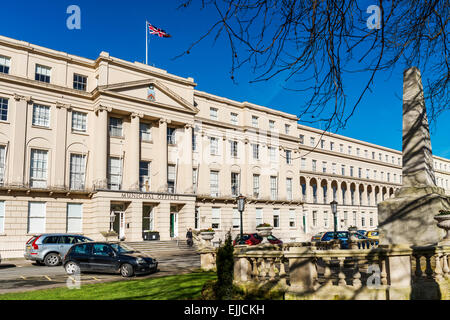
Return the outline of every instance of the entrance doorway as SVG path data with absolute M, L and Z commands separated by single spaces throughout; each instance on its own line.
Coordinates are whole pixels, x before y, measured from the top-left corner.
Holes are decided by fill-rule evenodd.
M 175 238 L 178 237 L 178 208 L 175 206 L 171 206 L 170 211 L 170 236 L 171 238 Z
M 112 204 L 111 207 L 111 218 L 112 230 L 115 231 L 118 235 L 118 239 L 120 240 L 124 240 L 125 238 L 125 209 L 123 204 Z

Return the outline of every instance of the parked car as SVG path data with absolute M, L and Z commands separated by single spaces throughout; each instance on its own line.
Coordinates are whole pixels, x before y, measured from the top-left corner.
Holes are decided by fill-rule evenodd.
M 243 234 L 243 238 L 245 242 L 246 245 L 254 245 L 258 244 L 262 242 L 263 238 L 256 233 L 251 233 L 253 234 Z M 272 235 L 271 235 L 267 237 L 268 241 L 272 244 L 282 244 L 283 242 L 279 239 Z M 238 234 L 235 239 L 233 243 L 233 245 L 239 244 L 238 243 L 240 239 L 240 235 Z
M 366 233 L 366 237 L 370 238 L 368 239 L 379 240 L 379 231 L 377 230 L 372 230 L 374 231 L 369 231 Z
M 51 267 L 60 265 L 64 256 L 74 244 L 87 242 L 93 240 L 81 235 L 69 234 L 42 234 L 40 235 L 36 235 L 29 239 L 26 244 L 24 256 L 27 260 L 35 261 L 38 264 L 44 264 Z
M 312 235 L 311 242 L 314 242 L 321 241 L 322 237 L 325 233 L 326 232 L 319 232 L 319 233 L 313 236 Z
M 114 273 L 120 272 L 123 277 L 130 277 L 136 274 L 140 274 L 153 272 L 157 270 L 158 262 L 153 258 L 136 251 L 130 251 L 122 247 L 119 243 L 97 242 L 89 242 L 73 245 L 64 258 L 63 264 L 67 274 L 71 275 L 77 273 L 93 271 L 97 272 Z
M 340 242 L 341 249 L 348 249 L 349 247 L 348 241 L 349 239 L 349 232 L 347 231 L 337 231 L 337 237 Z M 321 241 L 329 241 L 334 239 L 334 232 L 326 232 L 322 237 Z M 368 239 L 367 237 L 357 232 L 356 236 L 360 239 Z M 363 243 L 363 247 L 365 246 Z

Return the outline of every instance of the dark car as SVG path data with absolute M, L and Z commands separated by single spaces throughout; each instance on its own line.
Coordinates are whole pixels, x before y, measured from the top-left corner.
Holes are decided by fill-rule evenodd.
M 244 239 L 246 245 L 256 245 L 262 242 L 263 238 L 256 233 L 251 233 L 253 234 L 243 234 L 243 241 Z M 267 237 L 267 240 L 272 244 L 282 244 L 283 242 L 279 239 L 272 235 L 271 235 Z M 237 235 L 236 239 L 234 240 L 233 245 L 237 245 L 240 240 L 240 235 Z
M 158 263 L 155 259 L 136 251 L 130 251 L 124 248 L 117 243 L 97 242 L 89 242 L 87 243 L 73 245 L 65 257 L 63 263 L 66 272 L 70 275 L 83 272 L 92 272 L 119 273 L 124 277 L 130 277 L 136 274 L 142 274 L 156 271 Z
M 348 245 L 349 236 L 349 232 L 347 231 L 337 231 L 337 238 L 339 239 L 340 243 L 341 249 L 349 249 L 349 243 Z M 326 232 L 322 237 L 321 241 L 329 241 L 334 239 L 334 232 Z M 356 237 L 361 240 L 368 240 L 368 238 L 358 232 L 357 231 L 356 236 Z M 364 249 L 366 248 L 366 244 L 362 243 L 358 243 L 358 248 L 362 248 Z

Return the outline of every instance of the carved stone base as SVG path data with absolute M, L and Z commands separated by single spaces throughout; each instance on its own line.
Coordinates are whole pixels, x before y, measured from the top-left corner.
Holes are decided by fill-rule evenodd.
M 380 244 L 404 244 L 423 245 L 436 244 L 443 239 L 443 232 L 438 228 L 434 217 L 441 210 L 450 210 L 450 197 L 446 196 L 443 189 L 435 187 L 409 187 L 400 189 L 397 193 L 395 197 L 378 204 L 380 239 Z

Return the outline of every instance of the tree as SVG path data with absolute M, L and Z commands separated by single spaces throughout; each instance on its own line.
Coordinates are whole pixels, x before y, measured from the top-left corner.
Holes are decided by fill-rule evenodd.
M 382 72 L 391 73 L 415 65 L 422 71 L 425 95 L 429 103 L 429 118 L 432 122 L 444 111 L 450 109 L 449 99 L 450 69 L 450 45 L 449 38 L 450 0 L 372 0 L 368 1 L 352 0 L 202 0 L 201 8 L 210 8 L 217 12 L 217 21 L 181 55 L 188 54 L 201 41 L 215 34 L 215 40 L 226 39 L 229 45 L 231 60 L 231 76 L 233 80 L 236 71 L 245 65 L 251 65 L 255 75 L 253 81 L 264 81 L 281 76 L 286 80 L 285 90 L 292 90 L 308 96 L 308 101 L 301 108 L 300 119 L 305 122 L 322 122 L 328 130 L 337 130 L 344 127 L 355 112 L 366 94 L 371 90 L 376 75 Z M 361 77 L 361 90 L 359 96 L 348 99 L 345 86 L 353 74 Z M 194 6 L 192 0 L 186 0 L 180 7 Z

